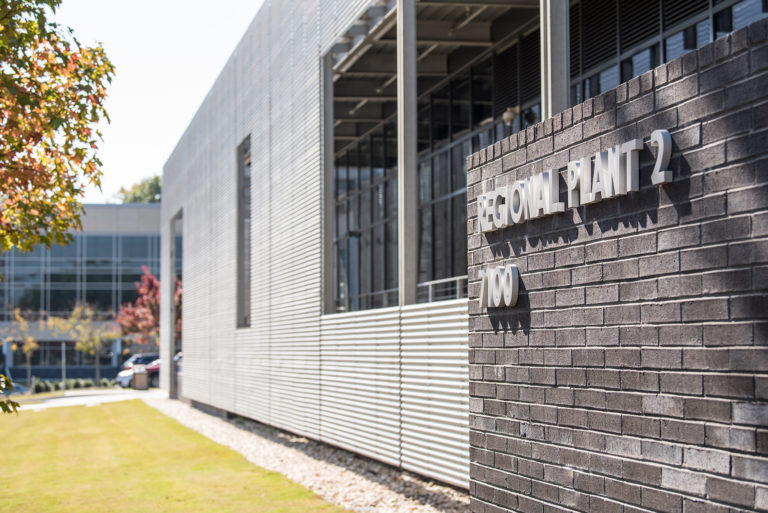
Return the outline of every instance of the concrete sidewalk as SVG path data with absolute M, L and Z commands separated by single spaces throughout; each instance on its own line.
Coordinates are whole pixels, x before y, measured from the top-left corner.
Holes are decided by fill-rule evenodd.
M 35 411 L 40 411 L 45 409 L 57 407 L 80 406 L 95 406 L 103 403 L 123 401 L 135 399 L 167 398 L 167 392 L 159 389 L 145 390 L 121 389 L 95 389 L 93 390 L 74 390 L 68 391 L 62 396 L 54 397 L 43 399 L 40 403 L 28 404 L 22 404 L 19 410 L 20 412 Z

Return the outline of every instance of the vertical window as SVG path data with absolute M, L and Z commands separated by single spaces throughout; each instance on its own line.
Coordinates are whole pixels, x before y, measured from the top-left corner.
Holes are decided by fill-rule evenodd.
M 250 257 L 251 253 L 251 168 L 250 135 L 238 146 L 237 153 L 238 175 L 238 207 L 237 272 L 237 327 L 250 327 L 251 269 Z
M 336 158 L 335 165 L 336 178 L 334 247 L 335 311 L 355 311 L 397 304 L 397 151 L 394 124 L 390 123 L 361 139 Z

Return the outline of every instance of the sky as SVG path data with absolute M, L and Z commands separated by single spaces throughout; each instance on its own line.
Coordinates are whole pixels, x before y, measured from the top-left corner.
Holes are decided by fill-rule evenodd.
M 84 203 L 118 203 L 116 195 L 121 187 L 128 187 L 144 178 L 162 173 L 162 167 L 264 0 L 218 0 L 214 2 L 197 0 L 134 0 L 127 2 L 96 0 L 63 0 L 54 17 L 56 22 L 71 27 L 81 44 L 102 43 L 108 56 L 117 69 L 108 91 L 107 110 L 112 122 L 101 127 L 103 138 L 99 154 L 103 164 L 102 190 L 93 187 L 87 188 Z

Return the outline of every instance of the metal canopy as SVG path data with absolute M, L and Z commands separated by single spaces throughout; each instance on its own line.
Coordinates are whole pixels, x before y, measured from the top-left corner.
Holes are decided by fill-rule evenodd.
M 331 58 L 333 72 L 334 106 L 334 149 L 337 156 L 358 139 L 371 133 L 384 122 L 394 117 L 396 112 L 396 10 L 394 0 L 381 0 L 367 9 L 357 22 L 352 25 L 333 47 Z M 417 2 L 417 43 L 418 91 L 420 95 L 427 93 L 450 75 L 502 42 L 517 27 L 525 25 L 538 16 L 539 0 L 422 0 Z

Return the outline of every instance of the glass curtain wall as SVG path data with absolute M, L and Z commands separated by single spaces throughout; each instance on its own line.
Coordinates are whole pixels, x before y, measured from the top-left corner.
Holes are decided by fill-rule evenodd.
M 29 253 L 21 253 L 15 250 L 0 256 L 0 274 L 5 275 L 5 281 L 0 284 L 0 320 L 12 321 L 14 308 L 20 308 L 28 318 L 35 319 L 46 314 L 61 316 L 69 314 L 76 303 L 89 303 L 101 319 L 112 319 L 123 303 L 136 301 L 137 295 L 135 283 L 141 280 L 142 266 L 147 265 L 155 275 L 159 275 L 160 236 L 134 235 L 91 235 L 77 234 L 69 246 L 39 247 Z
M 352 311 L 397 305 L 398 299 L 397 155 L 396 123 L 391 121 L 360 140 L 335 160 L 335 196 L 336 200 L 334 254 L 335 289 L 334 294 L 336 311 Z
M 571 103 L 574 105 L 617 86 L 656 67 L 662 62 L 668 62 L 768 15 L 768 0 L 656 0 L 649 2 L 636 2 L 609 0 L 582 0 L 570 6 L 571 71 Z
M 540 121 L 540 102 L 539 33 L 536 29 L 501 51 L 481 59 L 446 80 L 419 98 L 418 113 L 419 237 L 419 282 L 417 299 L 421 302 L 466 297 L 467 289 L 466 156 Z M 335 167 L 334 299 L 336 312 L 360 310 L 397 305 L 397 168 L 396 121 L 390 118 L 382 127 L 362 138 L 337 157 Z M 514 113 L 511 120 L 503 121 L 504 114 L 510 108 Z

